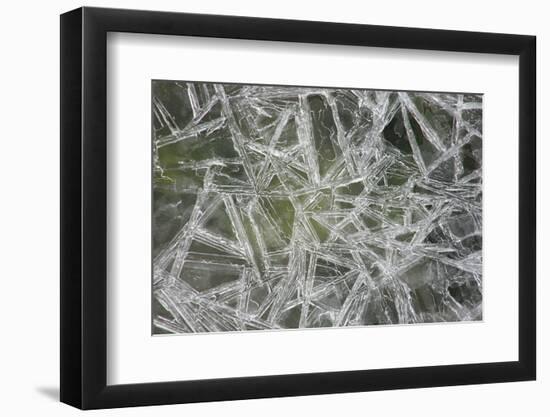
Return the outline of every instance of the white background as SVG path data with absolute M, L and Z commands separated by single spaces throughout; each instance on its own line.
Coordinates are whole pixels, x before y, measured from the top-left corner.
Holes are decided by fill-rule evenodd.
M 374 48 L 312 45 L 235 40 L 201 39 L 129 34 L 113 34 L 108 36 L 108 231 L 108 384 L 115 384 L 349 370 L 507 361 L 517 361 L 517 266 L 518 138 L 518 58 L 511 56 L 394 50 Z M 372 87 L 384 89 L 483 92 L 483 119 L 483 241 L 483 322 L 334 329 L 320 329 L 304 331 L 251 332 L 150 337 L 151 174 L 149 161 L 151 157 L 150 90 L 151 79 L 221 80 L 228 82 L 271 83 L 293 85 Z M 509 230 L 509 239 L 502 239 L 503 225 Z M 247 64 L 234 65 L 235 56 Z M 222 73 L 219 67 L 220 61 L 225 64 Z
M 58 382 L 58 309 L 59 235 L 58 144 L 59 90 L 58 13 L 82 5 L 72 1 L 59 1 L 54 4 L 36 2 L 6 3 L 2 12 L 2 35 L 1 96 L 2 148 L 0 168 L 3 195 L 0 217 L 0 227 L 2 239 L 1 276 L 4 282 L 0 312 L 4 332 L 0 346 L 1 394 L 0 410 L 6 415 L 72 415 L 78 412 L 57 402 Z M 543 193 L 543 185 L 550 180 L 550 165 L 541 163 L 550 148 L 542 139 L 550 133 L 541 116 L 549 111 L 540 98 L 550 96 L 549 84 L 539 77 L 548 68 L 550 29 L 547 24 L 543 1 L 483 2 L 464 0 L 453 5 L 439 1 L 421 1 L 364 2 L 340 0 L 336 2 L 281 0 L 275 2 L 206 0 L 186 3 L 179 1 L 88 1 L 88 5 L 212 13 L 249 15 L 363 23 L 536 34 L 538 39 L 539 197 L 538 201 L 539 257 L 538 311 L 539 315 L 539 376 L 536 382 L 321 396 L 104 411 L 93 413 L 97 415 L 189 415 L 198 416 L 295 415 L 305 412 L 318 415 L 384 413 L 388 415 L 433 416 L 494 415 L 548 415 L 549 405 L 547 394 L 550 388 L 549 336 L 550 303 L 542 302 L 550 287 L 546 279 L 550 269 L 544 261 L 550 246 L 550 220 L 541 214 L 550 210 L 548 187 Z

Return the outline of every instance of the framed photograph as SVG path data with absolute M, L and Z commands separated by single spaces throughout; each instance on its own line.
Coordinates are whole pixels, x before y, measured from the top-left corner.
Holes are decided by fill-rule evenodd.
M 61 15 L 61 401 L 85 409 L 534 380 L 536 375 L 535 254 L 536 241 L 535 148 L 535 37 L 531 36 L 240 17 L 93 8 L 81 8 Z

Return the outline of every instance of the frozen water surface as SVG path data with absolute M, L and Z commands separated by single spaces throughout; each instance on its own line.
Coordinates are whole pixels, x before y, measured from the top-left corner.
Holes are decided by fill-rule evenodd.
M 153 330 L 154 334 L 352 326 L 481 320 L 482 314 L 482 96 L 470 94 L 407 92 L 352 89 L 222 84 L 176 81 L 153 81 Z

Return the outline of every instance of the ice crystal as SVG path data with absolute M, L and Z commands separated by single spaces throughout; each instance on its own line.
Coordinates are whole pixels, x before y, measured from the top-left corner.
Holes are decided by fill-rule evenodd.
M 210 332 L 481 320 L 482 309 L 481 257 L 482 203 L 482 96 L 470 94 L 410 92 L 167 81 L 153 81 L 153 333 Z

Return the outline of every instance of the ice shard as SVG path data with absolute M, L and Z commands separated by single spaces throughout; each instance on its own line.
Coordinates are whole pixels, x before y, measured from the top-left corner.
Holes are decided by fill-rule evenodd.
M 482 319 L 482 94 L 385 91 L 358 89 L 253 85 L 154 80 L 152 84 L 153 214 L 153 334 L 188 333 L 473 321 Z

